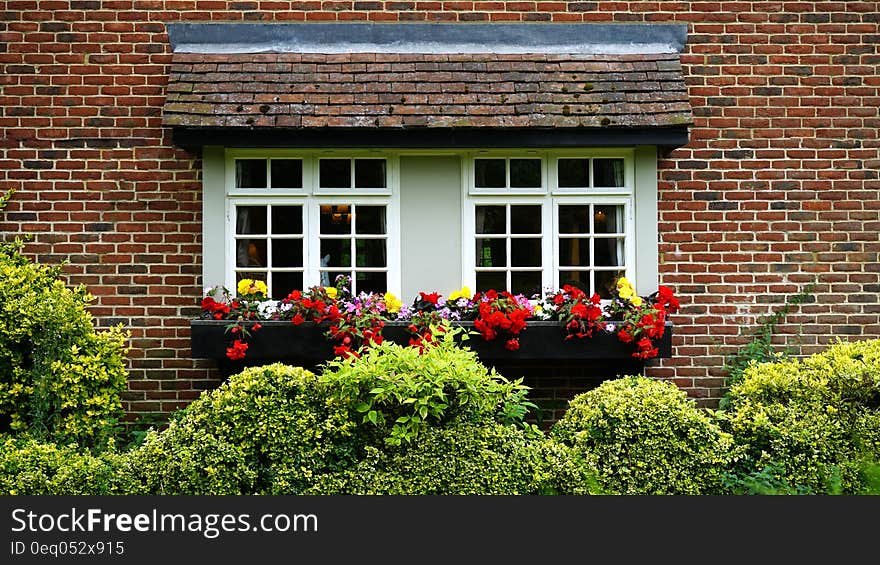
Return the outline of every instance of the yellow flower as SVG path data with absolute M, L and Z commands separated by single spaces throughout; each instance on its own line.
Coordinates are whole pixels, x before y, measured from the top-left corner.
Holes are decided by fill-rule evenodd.
M 384 299 L 386 311 L 390 313 L 395 313 L 399 311 L 403 303 L 391 292 L 386 292 L 384 295 Z
M 618 294 L 622 299 L 627 300 L 631 298 L 636 295 L 635 291 L 631 284 L 625 277 L 621 277 L 617 282 L 617 288 Z
M 337 298 L 338 292 L 337 288 L 335 287 L 324 287 L 325 290 L 327 294 L 330 298 L 335 300 Z
M 243 296 L 259 294 L 264 296 L 268 294 L 268 289 L 266 283 L 260 280 L 246 279 L 242 279 L 237 285 L 238 294 Z
M 641 306 L 643 302 L 640 296 L 634 296 L 630 301 L 632 305 L 636 307 L 640 307 Z
M 468 286 L 463 286 L 461 289 L 454 292 L 449 295 L 448 300 L 453 301 L 453 302 L 461 298 L 465 298 L 467 299 L 471 298 L 471 292 Z

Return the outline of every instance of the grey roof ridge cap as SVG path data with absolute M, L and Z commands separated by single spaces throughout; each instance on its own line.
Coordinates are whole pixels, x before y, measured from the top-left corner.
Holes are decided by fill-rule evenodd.
M 415 53 L 489 53 L 512 54 L 532 53 L 561 54 L 627 54 L 679 53 L 685 48 L 688 24 L 651 23 L 631 24 L 564 23 L 559 24 L 517 23 L 459 24 L 447 23 L 370 23 L 352 22 L 298 23 L 170 23 L 166 24 L 173 52 L 208 53 Z

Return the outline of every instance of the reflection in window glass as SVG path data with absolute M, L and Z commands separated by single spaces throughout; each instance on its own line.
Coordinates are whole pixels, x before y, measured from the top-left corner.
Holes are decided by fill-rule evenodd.
M 386 212 L 386 206 L 337 204 L 320 206 L 321 225 L 320 244 L 320 262 L 321 286 L 334 286 L 337 275 L 344 274 L 352 279 L 354 293 L 367 292 L 387 292 L 387 270 L 388 266 Z
M 267 163 L 266 159 L 235 159 L 235 186 L 238 188 L 267 188 L 267 173 L 266 171 Z
M 541 159 L 510 159 L 510 187 L 515 188 L 540 188 L 542 185 L 541 170 Z
M 355 159 L 355 188 L 386 188 L 386 159 Z
M 484 292 L 488 290 L 501 290 L 507 288 L 506 272 L 476 272 L 476 291 L 480 292 Z
M 594 232 L 597 233 L 609 234 L 622 233 L 623 206 L 615 205 L 595 205 L 594 208 L 593 220 L 594 218 Z
M 322 188 L 351 188 L 351 159 L 320 159 L 319 163 L 319 186 Z
M 299 268 L 303 267 L 303 239 L 272 239 L 272 267 L 285 268 Z
M 609 187 L 624 187 L 624 160 L 620 158 L 608 159 L 597 159 L 593 160 L 594 178 L 593 186 L 602 188 Z
M 541 234 L 541 205 L 511 205 L 511 233 L 518 234 Z
M 506 163 L 505 159 L 474 159 L 475 188 L 504 188 L 507 186 L 506 175 Z
M 320 233 L 324 235 L 343 234 L 347 234 L 351 233 L 351 218 L 352 220 L 351 207 L 348 205 L 337 205 L 321 205 L 319 222 L 320 228 Z
M 536 295 L 540 296 L 541 292 L 541 271 L 527 271 L 519 272 L 515 271 L 511 273 L 511 292 L 514 294 L 521 294 L 531 299 Z
M 239 239 L 236 243 L 236 267 L 268 267 L 266 259 L 267 255 L 267 241 L 264 239 Z
M 271 169 L 271 180 L 272 188 L 302 188 L 302 159 L 272 159 L 270 167 Z
M 236 234 L 267 234 L 266 206 L 238 206 L 236 209 Z
M 477 234 L 504 234 L 507 232 L 506 225 L 506 206 L 502 205 L 496 206 L 479 206 L 475 207 L 475 225 Z
M 558 218 L 559 232 L 568 234 L 581 233 L 589 233 L 589 205 L 559 205 Z
M 565 267 L 590 266 L 589 245 L 589 238 L 559 238 L 559 265 Z
M 302 206 L 288 206 L 276 205 L 272 207 L 271 219 L 272 217 L 272 234 L 302 234 L 303 230 L 302 213 Z
M 624 275 L 624 271 L 615 270 L 613 271 L 595 271 L 595 291 L 602 299 L 610 299 L 613 295 L 616 288 L 616 283 L 618 279 Z
M 351 246 L 350 239 L 322 239 L 320 244 L 321 262 L 321 267 L 351 267 Z
M 594 241 L 594 264 L 597 266 L 611 266 L 616 267 L 623 266 L 624 262 L 624 243 L 622 238 L 596 238 Z
M 541 244 L 541 239 L 537 238 L 512 238 L 510 242 L 511 244 L 511 266 L 516 267 L 540 267 L 542 263 Z
M 583 158 L 558 159 L 557 164 L 557 174 L 558 186 L 561 188 L 586 188 L 590 186 L 589 179 L 589 159 Z
M 476 266 L 484 268 L 503 267 L 507 267 L 506 244 L 507 240 L 499 238 L 495 239 L 478 238 L 476 241 Z
M 386 228 L 385 206 L 378 206 L 358 205 L 355 219 L 356 225 L 356 233 L 366 235 L 370 234 L 377 235 L 382 235 L 386 234 Z

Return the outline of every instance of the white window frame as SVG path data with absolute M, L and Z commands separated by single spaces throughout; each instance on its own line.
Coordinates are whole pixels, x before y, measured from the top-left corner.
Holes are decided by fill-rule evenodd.
M 303 287 L 321 286 L 320 247 L 320 205 L 369 205 L 386 206 L 386 268 L 358 268 L 353 264 L 349 271 L 385 271 L 388 291 L 398 296 L 401 290 L 399 191 L 399 156 L 394 153 L 357 150 L 318 151 L 275 149 L 239 149 L 227 148 L 224 152 L 225 166 L 224 283 L 227 288 L 235 289 L 237 269 L 236 258 L 235 207 L 241 205 L 303 205 Z M 323 189 L 319 187 L 319 162 L 320 158 L 352 159 L 352 177 L 354 175 L 354 159 L 386 159 L 386 187 L 382 189 Z M 251 188 L 236 188 L 235 183 L 235 159 L 267 159 L 267 184 L 271 184 L 269 160 L 273 158 L 290 159 L 303 159 L 303 187 L 295 189 Z M 357 239 L 357 234 L 351 233 L 349 239 Z M 333 270 L 345 271 L 344 266 Z
M 476 233 L 475 218 L 476 206 L 490 205 L 523 204 L 542 205 L 542 291 L 560 288 L 558 205 L 624 205 L 624 264 L 621 268 L 586 266 L 585 271 L 621 270 L 630 281 L 636 277 L 636 223 L 635 208 L 636 186 L 635 154 L 632 148 L 609 149 L 581 149 L 545 151 L 480 151 L 466 154 L 463 169 L 462 239 L 463 243 L 462 272 L 466 284 L 476 289 L 476 240 L 481 235 Z M 475 159 L 481 158 L 515 158 L 542 158 L 542 189 L 483 189 L 475 186 Z M 558 188 L 557 161 L 562 158 L 590 158 L 590 182 L 592 186 L 594 173 L 592 158 L 619 158 L 624 160 L 624 187 L 578 188 Z M 595 277 L 590 275 L 591 289 L 583 289 L 591 294 L 594 290 Z M 509 253 L 507 272 L 518 270 L 511 266 Z M 594 250 L 590 248 L 591 263 Z

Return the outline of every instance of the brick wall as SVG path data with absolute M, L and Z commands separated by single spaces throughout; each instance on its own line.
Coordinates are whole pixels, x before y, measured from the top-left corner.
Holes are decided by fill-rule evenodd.
M 44 263 L 65 260 L 70 283 L 85 283 L 96 297 L 93 312 L 102 326 L 121 322 L 132 331 L 131 375 L 127 406 L 132 413 L 173 410 L 218 383 L 208 363 L 189 359 L 188 319 L 197 315 L 203 283 L 200 276 L 201 222 L 199 157 L 175 148 L 159 121 L 170 54 L 163 21 L 365 21 L 688 22 L 691 31 L 683 61 L 696 121 L 689 145 L 663 156 L 660 163 L 661 279 L 681 296 L 684 308 L 675 318 L 675 358 L 651 363 L 649 374 L 674 381 L 705 404 L 712 405 L 723 392 L 722 360 L 746 339 L 740 334 L 811 280 L 818 280 L 813 302 L 787 318 L 780 341 L 800 345 L 803 354 L 819 350 L 835 336 L 854 338 L 880 337 L 880 203 L 878 2 L 512 2 L 330 1 L 118 0 L 0 1 L 0 76 L 3 138 L 0 142 L 0 189 L 18 189 L 0 223 L 5 238 L 22 232 L 34 236 L 27 251 Z M 541 398 L 558 399 L 572 392 L 570 379 L 539 383 Z

